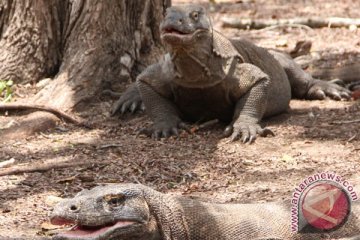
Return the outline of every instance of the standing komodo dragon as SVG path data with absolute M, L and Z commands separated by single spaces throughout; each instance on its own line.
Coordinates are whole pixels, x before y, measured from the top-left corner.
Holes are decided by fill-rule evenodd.
M 116 240 L 244 240 L 293 240 L 354 239 L 360 239 L 360 203 L 352 204 L 352 210 L 346 223 L 334 231 L 323 233 L 299 233 L 291 231 L 291 217 L 290 204 L 282 203 L 240 204 L 221 204 L 207 203 L 180 196 L 173 196 L 161 193 L 140 184 L 114 184 L 105 186 L 96 187 L 90 190 L 84 190 L 71 199 L 65 199 L 56 206 L 51 217 L 51 223 L 57 225 L 76 224 L 71 230 L 56 235 L 53 240 Z
M 230 140 L 236 140 L 241 136 L 243 142 L 253 142 L 258 134 L 263 136 L 273 132 L 262 128 L 259 124 L 262 118 L 281 113 L 287 110 L 291 97 L 310 99 L 323 99 L 327 96 L 337 100 L 350 97 L 348 90 L 332 83 L 314 79 L 300 68 L 288 55 L 275 51 L 269 51 L 243 39 L 237 40 L 228 39 L 212 28 L 211 22 L 203 7 L 194 5 L 187 5 L 168 8 L 164 19 L 160 26 L 161 38 L 168 50 L 167 54 L 158 62 L 146 68 L 137 78 L 136 85 L 132 85 L 114 105 L 112 113 L 129 111 L 133 112 L 144 103 L 147 112 L 154 122 L 154 126 L 146 132 L 156 139 L 178 134 L 178 129 L 186 126 L 182 121 L 198 122 L 216 119 L 230 124 L 225 130 L 225 135 L 230 136 Z

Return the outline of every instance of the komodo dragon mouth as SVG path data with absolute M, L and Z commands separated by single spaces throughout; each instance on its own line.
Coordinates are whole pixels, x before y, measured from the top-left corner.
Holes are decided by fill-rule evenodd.
M 163 29 L 162 34 L 163 36 L 167 34 L 183 35 L 192 34 L 190 33 L 183 32 L 174 28 L 170 27 Z
M 111 233 L 115 230 L 121 229 L 125 229 L 132 225 L 136 225 L 141 224 L 135 221 L 123 220 L 117 221 L 103 225 L 95 226 L 87 226 L 73 220 L 66 219 L 61 217 L 53 217 L 50 222 L 54 225 L 72 225 L 69 230 L 62 232 L 56 236 L 61 239 L 99 239 L 103 236 L 106 236 Z
M 182 44 L 191 42 L 198 36 L 205 32 L 208 32 L 208 29 L 198 29 L 194 31 L 190 32 L 188 32 L 182 31 L 173 27 L 166 27 L 161 30 L 161 36 L 162 40 L 172 45 L 175 44 Z

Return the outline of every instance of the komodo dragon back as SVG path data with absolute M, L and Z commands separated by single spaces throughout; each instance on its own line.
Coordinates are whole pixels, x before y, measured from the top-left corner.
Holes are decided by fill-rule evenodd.
M 51 220 L 53 224 L 75 224 L 72 230 L 56 235 L 54 239 L 72 240 L 81 239 L 93 239 L 97 240 L 114 239 L 130 240 L 134 239 L 145 240 L 226 240 L 293 239 L 297 240 L 330 239 L 360 239 L 360 205 L 356 201 L 352 207 L 352 211 L 346 223 L 334 231 L 323 233 L 299 233 L 291 231 L 291 217 L 290 204 L 283 202 L 248 204 L 217 204 L 200 201 L 188 198 L 163 194 L 140 184 L 114 184 L 112 185 L 102 186 L 81 192 L 73 198 L 64 200 L 57 205 L 52 214 Z

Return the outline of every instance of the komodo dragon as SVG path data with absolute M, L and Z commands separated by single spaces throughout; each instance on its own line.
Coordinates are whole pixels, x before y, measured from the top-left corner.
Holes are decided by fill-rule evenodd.
M 274 239 L 281 240 L 300 239 L 304 240 L 339 239 L 360 239 L 360 205 L 356 202 L 352 204 L 352 210 L 345 224 L 333 231 L 325 233 L 291 232 L 291 213 L 289 204 L 279 202 L 255 204 L 221 204 L 207 203 L 180 196 L 173 196 L 161 193 L 140 184 L 114 184 L 96 187 L 90 190 L 84 190 L 71 199 L 65 199 L 56 206 L 51 216 L 51 222 L 56 225 L 75 224 L 72 229 L 54 236 L 53 240 L 108 240 L 113 239 L 126 240 L 256 240 Z
M 314 79 L 300 68 L 288 55 L 275 51 L 270 51 L 256 46 L 244 39 L 236 40 L 228 39 L 212 28 L 211 22 L 204 8 L 196 5 L 173 6 L 167 9 L 165 17 L 160 26 L 161 38 L 168 50 L 167 54 L 158 62 L 146 68 L 137 78 L 136 85 L 131 86 L 114 105 L 112 113 L 120 112 L 133 111 L 140 107 L 143 101 L 147 112 L 155 124 L 146 132 L 155 139 L 178 134 L 178 129 L 186 127 L 183 121 L 198 122 L 217 119 L 226 123 L 230 123 L 225 130 L 225 135 L 230 136 L 230 140 L 236 140 L 241 136 L 243 142 L 253 142 L 258 134 L 264 136 L 272 132 L 267 129 L 262 128 L 259 124 L 262 118 L 278 114 L 287 110 L 291 97 L 310 99 L 323 99 L 327 96 L 337 100 L 344 98 L 350 98 L 349 91 L 335 84 Z

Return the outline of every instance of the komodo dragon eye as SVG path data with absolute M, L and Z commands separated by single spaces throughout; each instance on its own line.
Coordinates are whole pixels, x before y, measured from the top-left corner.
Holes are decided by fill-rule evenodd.
M 116 207 L 120 205 L 124 202 L 125 198 L 126 197 L 122 194 L 109 194 L 111 195 L 106 195 L 104 196 L 104 200 L 106 201 L 108 205 L 112 207 Z
M 195 11 L 191 13 L 191 18 L 195 20 L 196 21 L 198 21 L 199 17 L 199 12 L 197 11 Z

